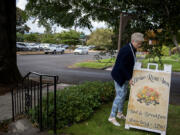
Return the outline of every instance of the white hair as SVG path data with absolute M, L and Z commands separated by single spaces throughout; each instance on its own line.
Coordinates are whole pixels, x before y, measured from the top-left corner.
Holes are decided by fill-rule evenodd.
M 136 32 L 137 33 L 133 33 L 131 36 L 131 43 L 132 41 L 137 42 L 143 42 L 144 40 L 144 35 L 142 33 Z

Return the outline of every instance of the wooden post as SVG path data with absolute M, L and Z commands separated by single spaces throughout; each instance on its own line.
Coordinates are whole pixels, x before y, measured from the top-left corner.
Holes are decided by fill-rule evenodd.
M 122 23 L 123 19 L 122 21 L 123 17 L 123 13 L 120 13 L 120 17 L 119 30 L 118 43 L 118 52 L 120 50 L 121 46 L 122 32 Z

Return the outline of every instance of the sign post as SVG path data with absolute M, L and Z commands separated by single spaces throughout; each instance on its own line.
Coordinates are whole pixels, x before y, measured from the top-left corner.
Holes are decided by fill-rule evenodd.
M 81 34 L 80 35 L 80 39 L 82 42 L 82 46 L 83 44 L 83 40 L 84 42 L 86 37 L 83 33 Z
M 164 65 L 164 70 L 158 70 L 158 64 L 152 63 L 148 63 L 148 67 L 147 69 L 141 68 L 141 63 L 137 62 L 135 65 L 133 76 L 132 80 L 133 80 L 134 85 L 131 86 L 131 88 L 129 100 L 127 113 L 125 127 L 126 129 L 133 128 L 159 133 L 162 135 L 166 135 L 167 121 L 168 114 L 169 96 L 170 90 L 171 74 L 171 70 L 172 66 L 170 65 Z M 149 69 L 150 65 L 156 66 L 155 70 Z

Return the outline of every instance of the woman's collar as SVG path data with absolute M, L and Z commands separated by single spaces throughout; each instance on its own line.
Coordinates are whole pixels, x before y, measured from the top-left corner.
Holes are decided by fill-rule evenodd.
M 135 51 L 136 53 L 137 49 L 132 45 L 134 44 L 130 43 L 133 49 L 133 51 Z

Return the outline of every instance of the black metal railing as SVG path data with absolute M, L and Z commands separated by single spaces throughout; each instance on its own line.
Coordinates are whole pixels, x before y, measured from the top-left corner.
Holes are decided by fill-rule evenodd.
M 54 125 L 53 126 L 54 134 L 56 134 L 56 121 L 57 123 L 56 114 L 56 93 L 58 78 L 58 76 L 53 76 L 44 74 L 40 74 L 35 72 L 29 72 L 22 80 L 22 81 L 17 83 L 16 87 L 12 89 L 12 111 L 13 121 L 14 121 L 16 116 L 18 115 L 25 114 L 31 117 L 29 114 L 30 110 L 34 109 L 37 115 L 37 122 L 41 132 L 44 129 L 49 127 L 49 121 L 50 117 L 53 117 L 53 123 L 50 123 Z M 50 115 L 49 112 L 49 94 L 50 90 L 49 87 L 52 86 L 53 84 L 53 105 L 54 107 L 53 114 Z M 42 104 L 43 100 L 42 99 L 43 95 L 46 95 L 46 120 L 43 118 L 43 114 L 42 109 L 43 108 Z M 29 78 L 33 76 L 37 76 L 35 77 L 39 79 L 35 81 Z M 45 81 L 43 80 L 45 77 L 50 79 L 47 80 L 51 80 L 52 78 L 52 81 Z M 43 124 L 43 121 L 46 121 L 46 126 Z

